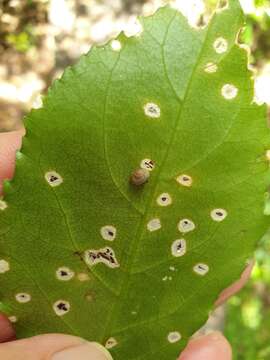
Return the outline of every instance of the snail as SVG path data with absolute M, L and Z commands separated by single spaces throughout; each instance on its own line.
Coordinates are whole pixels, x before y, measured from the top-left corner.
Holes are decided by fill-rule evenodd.
M 143 185 L 148 181 L 150 174 L 148 170 L 140 168 L 141 169 L 136 169 L 132 174 L 130 178 L 131 185 L 132 184 L 136 186 L 140 186 Z

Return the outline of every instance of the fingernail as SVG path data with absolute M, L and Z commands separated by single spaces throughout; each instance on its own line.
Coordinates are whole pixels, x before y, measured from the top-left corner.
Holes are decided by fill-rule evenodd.
M 201 336 L 194 339 L 190 341 L 187 347 L 181 355 L 179 360 L 203 360 L 201 359 L 214 360 L 218 359 L 221 360 L 231 360 L 231 350 L 230 346 L 228 342 L 223 335 L 219 332 L 212 332 L 205 336 Z
M 58 352 L 52 356 L 51 360 L 72 360 L 76 359 L 85 360 L 113 360 L 111 355 L 110 354 L 104 347 L 97 343 L 93 342 L 85 342 L 80 345 L 74 347 L 68 348 L 59 352 Z

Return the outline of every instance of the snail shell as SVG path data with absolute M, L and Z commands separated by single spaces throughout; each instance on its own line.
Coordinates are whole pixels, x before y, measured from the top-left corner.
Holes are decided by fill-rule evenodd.
M 148 170 L 140 168 L 140 169 L 135 170 L 131 176 L 130 180 L 131 184 L 138 186 L 145 184 L 148 181 L 150 174 Z

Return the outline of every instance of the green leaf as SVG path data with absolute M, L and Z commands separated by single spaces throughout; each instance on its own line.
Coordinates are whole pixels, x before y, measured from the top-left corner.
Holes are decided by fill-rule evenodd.
M 116 360 L 137 359 L 174 359 L 190 337 L 206 320 L 220 291 L 239 277 L 259 240 L 268 227 L 268 219 L 263 213 L 266 189 L 270 181 L 269 162 L 265 154 L 270 145 L 264 106 L 260 107 L 253 102 L 253 82 L 247 66 L 247 52 L 236 44 L 237 35 L 244 21 L 238 0 L 230 0 L 228 8 L 218 11 L 205 29 L 191 29 L 182 14 L 168 7 L 162 8 L 152 17 L 141 19 L 142 33 L 128 39 L 122 32 L 117 40 L 101 47 L 95 47 L 73 67 L 67 69 L 61 79 L 52 85 L 41 109 L 32 111 L 26 120 L 27 133 L 21 150 L 18 154 L 15 180 L 5 183 L 5 200 L 1 202 L 0 227 L 0 270 L 1 300 L 9 315 L 17 317 L 16 327 L 19 337 L 50 332 L 65 332 L 107 344 Z M 149 171 L 138 171 L 141 165 L 154 168 Z M 134 181 L 144 183 L 136 186 L 129 181 L 132 174 Z

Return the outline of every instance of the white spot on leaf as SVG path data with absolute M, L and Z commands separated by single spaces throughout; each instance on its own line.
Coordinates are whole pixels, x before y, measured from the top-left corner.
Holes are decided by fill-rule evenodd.
M 114 226 L 110 225 L 104 225 L 100 230 L 101 236 L 102 236 L 104 240 L 112 241 L 115 240 L 116 236 L 116 228 Z
M 31 299 L 31 295 L 27 293 L 19 293 L 15 295 L 16 300 L 20 303 L 26 303 L 30 301 Z
M 112 50 L 116 51 L 120 51 L 122 47 L 121 42 L 118 40 L 112 40 L 111 45 Z
M 221 92 L 223 97 L 227 100 L 231 100 L 235 98 L 237 96 L 238 92 L 238 88 L 231 84 L 225 84 L 222 88 Z
M 16 160 L 20 160 L 24 158 L 24 155 L 21 151 L 17 150 L 16 153 Z
M 150 220 L 147 225 L 148 230 L 151 232 L 158 230 L 161 228 L 161 224 L 160 219 L 156 218 L 151 220 Z
M 162 193 L 162 195 L 161 193 L 157 199 L 158 206 L 159 205 L 165 207 L 170 205 L 172 204 L 172 200 L 170 194 L 166 193 Z
M 186 240 L 184 239 L 177 239 L 172 243 L 171 248 L 172 255 L 175 257 L 180 257 L 184 255 L 185 255 L 186 251 Z
M 270 150 L 267 150 L 265 155 L 267 160 L 270 161 Z
M 170 332 L 167 337 L 168 341 L 171 343 L 175 343 L 181 340 L 181 334 L 177 331 L 172 331 L 174 332 Z
M 117 340 L 114 338 L 112 337 L 110 338 L 106 341 L 105 348 L 110 349 L 114 347 L 118 344 Z
M 9 316 L 8 318 L 11 323 L 16 323 L 18 320 L 16 316 Z
M 45 176 L 46 181 L 48 182 L 50 186 L 55 187 L 61 185 L 63 181 L 63 178 L 56 172 L 54 171 L 50 171 L 46 173 Z
M 189 219 L 183 219 L 181 220 L 180 220 L 178 224 L 178 228 L 181 233 L 186 233 L 194 230 L 195 229 L 195 225 L 193 221 Z
M 89 266 L 93 266 L 99 263 L 102 263 L 106 265 L 111 268 L 116 268 L 120 266 L 120 265 L 117 260 L 114 252 L 112 248 L 108 247 L 107 247 L 97 250 L 89 249 L 91 250 L 86 250 L 85 253 L 84 258 L 85 256 L 85 261 Z
M 0 210 L 2 211 L 6 209 L 8 207 L 6 202 L 4 200 L 0 200 Z
M 4 273 L 10 270 L 10 266 L 8 262 L 6 260 L 2 259 L 0 261 L 0 274 Z
M 192 185 L 193 180 L 192 180 L 191 176 L 184 174 L 180 175 L 179 175 L 176 179 L 179 184 L 186 187 L 191 187 Z
M 86 273 L 78 273 L 77 276 L 78 280 L 82 282 L 89 281 L 90 279 L 89 275 Z
M 62 316 L 69 312 L 70 310 L 70 303 L 68 301 L 64 300 L 57 300 L 53 305 L 53 309 L 58 316 Z
M 154 161 L 150 159 L 143 159 L 140 164 L 140 167 L 143 169 L 150 171 L 154 170 L 155 166 Z
M 144 107 L 144 111 L 146 116 L 153 118 L 159 118 L 161 114 L 161 111 L 158 105 L 154 103 L 147 103 Z
M 94 299 L 95 298 L 93 294 L 89 293 L 87 294 L 86 294 L 85 298 L 88 302 L 92 302 Z
M 162 279 L 162 281 L 167 281 L 167 280 L 171 281 L 172 279 L 172 277 L 170 276 L 164 276 Z
M 226 217 L 227 215 L 227 211 L 224 209 L 215 209 L 211 211 L 211 216 L 213 220 L 219 222 L 223 221 Z
M 207 274 L 209 270 L 209 266 L 207 264 L 201 263 L 196 264 L 193 268 L 194 272 L 201 276 L 203 276 Z
M 67 267 L 61 267 L 56 270 L 56 275 L 57 279 L 61 280 L 62 281 L 67 281 L 71 280 L 74 276 L 74 271 L 73 271 Z
M 205 66 L 204 71 L 207 73 L 213 73 L 217 72 L 218 67 L 217 64 L 213 63 L 209 62 L 211 63 L 207 63 Z
M 227 40 L 221 37 L 217 38 L 214 42 L 213 46 L 216 52 L 216 53 L 221 54 L 226 52 L 228 48 L 228 44 Z

